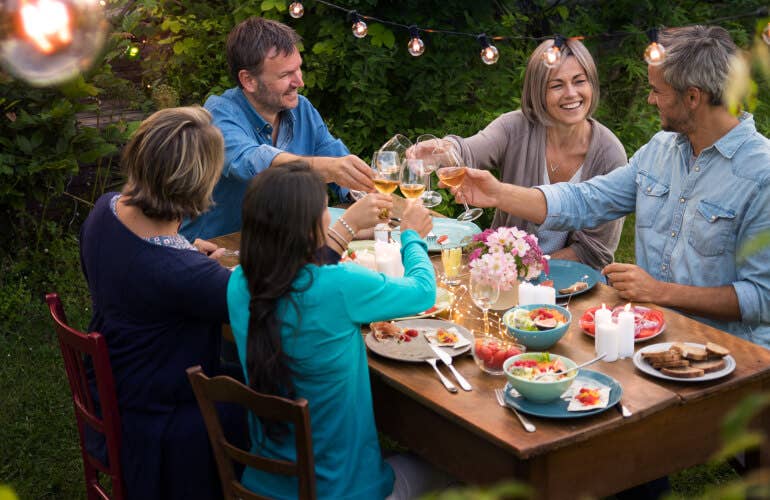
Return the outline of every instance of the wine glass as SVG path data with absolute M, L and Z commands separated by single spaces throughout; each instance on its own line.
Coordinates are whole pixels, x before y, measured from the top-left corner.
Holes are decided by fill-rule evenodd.
M 406 156 L 406 151 L 413 146 L 412 142 L 406 137 L 401 134 L 396 134 L 380 147 L 379 152 L 394 152 L 396 155 L 396 160 L 400 166 Z
M 442 201 L 442 197 L 438 192 L 431 190 L 431 174 L 439 167 L 439 159 L 437 156 L 442 153 L 442 142 L 431 134 L 423 134 L 418 137 L 415 144 L 414 153 L 415 157 L 423 160 L 423 164 L 426 177 L 425 183 L 426 187 L 426 191 L 422 195 L 423 205 L 429 208 L 439 205 Z
M 466 174 L 467 167 L 463 161 L 453 148 L 445 150 L 440 156 L 440 162 L 437 174 L 441 182 L 451 187 L 455 187 L 459 189 L 463 182 Z M 458 216 L 456 220 L 463 221 L 472 221 L 478 218 L 483 212 L 481 208 L 470 208 L 463 198 L 463 203 L 465 211 Z
M 500 291 L 497 283 L 489 279 L 485 276 L 481 276 L 472 272 L 471 274 L 469 292 L 472 299 L 476 306 L 483 310 L 484 318 L 484 333 L 489 334 L 488 311 L 491 306 L 498 300 Z
M 425 189 L 424 178 L 425 176 L 423 160 L 412 158 L 407 158 L 403 161 L 400 179 L 401 180 L 400 189 L 401 193 L 408 199 L 413 200 L 420 197 Z
M 371 167 L 375 175 L 373 182 L 376 190 L 383 194 L 392 194 L 400 184 L 400 168 L 397 159 L 398 157 L 395 151 L 377 151 L 373 154 Z M 380 218 L 387 219 L 390 217 L 388 209 L 383 209 L 380 214 Z

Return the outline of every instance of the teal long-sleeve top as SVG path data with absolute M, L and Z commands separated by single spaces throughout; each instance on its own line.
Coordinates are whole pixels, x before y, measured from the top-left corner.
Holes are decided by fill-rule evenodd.
M 434 273 L 425 244 L 414 230 L 406 230 L 401 237 L 405 277 L 392 278 L 351 263 L 324 266 L 306 265 L 295 280 L 295 289 L 304 291 L 293 293 L 299 312 L 284 299 L 279 304 L 279 314 L 283 323 L 281 335 L 283 348 L 290 359 L 296 396 L 307 399 L 309 403 L 318 496 L 323 499 L 362 499 L 385 498 L 393 491 L 394 473 L 382 458 L 375 426 L 366 351 L 360 329 L 360 324 L 413 314 L 429 308 L 434 304 L 436 290 Z M 233 271 L 228 287 L 228 307 L 234 337 L 247 382 L 246 350 L 249 316 L 249 293 L 246 279 L 240 266 Z M 250 490 L 278 499 L 297 498 L 297 480 L 288 477 L 268 474 L 248 468 L 243 473 L 243 482 Z M 292 461 L 296 459 L 293 431 L 280 442 L 267 437 L 256 419 L 249 417 L 253 452 Z

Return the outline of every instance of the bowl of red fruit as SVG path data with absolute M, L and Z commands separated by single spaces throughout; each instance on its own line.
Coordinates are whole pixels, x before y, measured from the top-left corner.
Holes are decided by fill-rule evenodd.
M 474 360 L 480 369 L 486 373 L 494 375 L 503 375 L 503 365 L 506 359 L 523 353 L 527 348 L 522 345 L 518 344 L 511 340 L 502 339 L 491 335 L 478 334 L 474 336 L 474 342 L 472 346 L 472 352 Z

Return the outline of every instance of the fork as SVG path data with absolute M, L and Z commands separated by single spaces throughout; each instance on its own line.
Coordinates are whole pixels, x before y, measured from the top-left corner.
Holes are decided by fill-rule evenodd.
M 431 244 L 436 244 L 437 240 L 437 237 L 431 230 L 426 237 L 428 243 Z
M 497 401 L 500 406 L 510 409 L 518 418 L 520 422 L 524 428 L 527 432 L 536 432 L 536 427 L 531 422 L 522 415 L 514 408 L 510 406 L 505 402 L 504 395 L 504 389 L 498 388 L 494 390 Z
M 566 304 L 564 305 L 565 309 L 569 310 L 569 303 L 571 299 L 576 293 L 571 293 L 568 297 Z M 589 276 L 584 274 L 580 279 L 579 281 L 582 282 L 586 282 L 586 284 L 589 277 Z

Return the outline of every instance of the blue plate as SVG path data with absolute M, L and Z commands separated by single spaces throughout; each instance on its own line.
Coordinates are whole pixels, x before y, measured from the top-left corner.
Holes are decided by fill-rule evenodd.
M 622 394 L 622 389 L 620 385 L 614 378 L 599 372 L 591 370 L 581 369 L 578 374 L 577 379 L 591 379 L 610 387 L 611 389 L 608 404 L 605 408 L 598 408 L 591 410 L 572 412 L 567 411 L 569 400 L 559 399 L 549 403 L 537 403 L 529 401 L 520 396 L 516 397 L 511 396 L 509 391 L 511 388 L 507 383 L 505 389 L 505 402 L 520 411 L 534 416 L 559 419 L 580 418 L 604 412 L 611 407 L 615 405 L 620 401 Z
M 448 218 L 433 217 L 433 233 L 438 237 L 446 234 L 449 238 L 442 244 L 445 246 L 450 246 L 465 245 L 471 241 L 472 236 L 481 232 L 481 229 L 475 224 L 471 222 L 463 222 Z M 344 209 L 329 207 L 329 211 L 332 225 L 345 211 Z M 428 250 L 432 252 L 440 252 L 442 245 L 437 243 L 428 244 Z M 400 240 L 400 231 L 394 230 L 392 234 L 394 239 Z
M 598 271 L 584 264 L 578 262 L 567 260 L 551 259 L 549 262 L 549 272 L 547 275 L 543 273 L 535 281 L 535 285 L 543 281 L 549 279 L 553 280 L 556 291 L 556 299 L 565 298 L 571 295 L 578 295 L 586 292 L 594 287 L 598 281 L 604 283 L 604 279 Z M 564 289 L 569 287 L 577 281 L 582 281 L 583 276 L 589 276 L 586 280 L 588 288 L 579 291 L 572 294 L 560 294 L 558 289 Z

